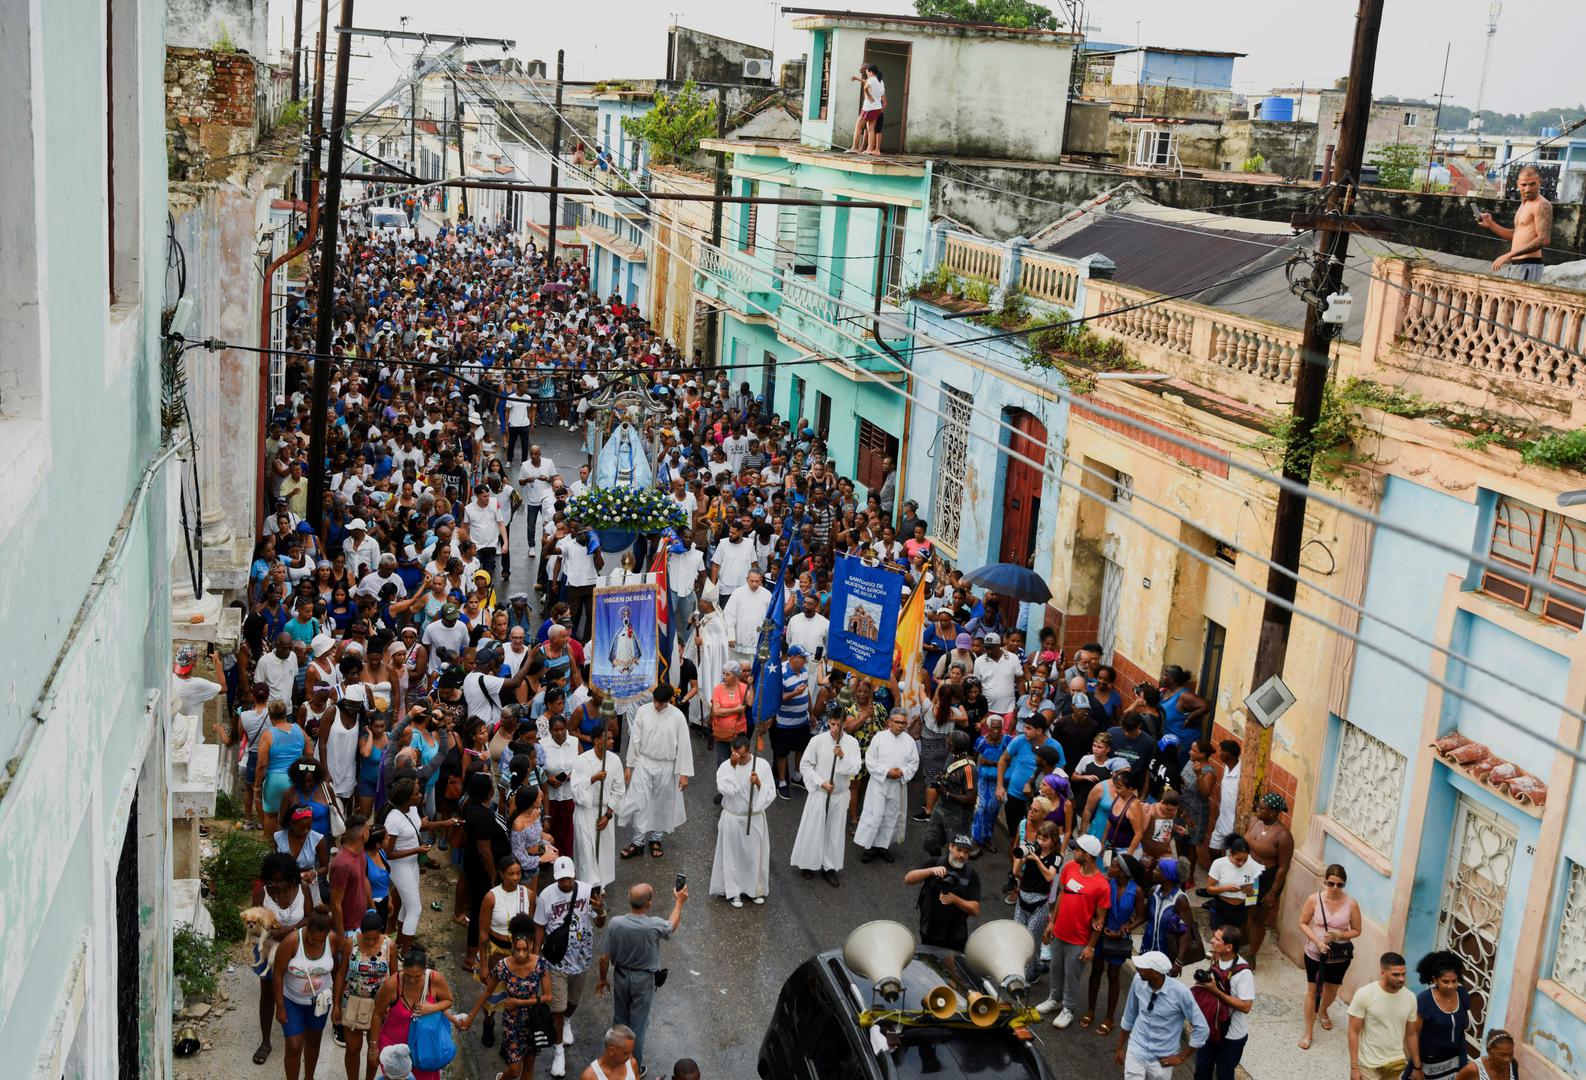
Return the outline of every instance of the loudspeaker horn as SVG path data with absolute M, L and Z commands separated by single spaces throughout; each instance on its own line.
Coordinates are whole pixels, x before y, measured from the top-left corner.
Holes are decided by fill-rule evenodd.
M 934 988 L 926 994 L 922 1002 L 923 1008 L 938 1020 L 947 1020 L 958 1012 L 958 994 L 949 986 L 944 984 Z
M 1000 1013 L 1000 1001 L 994 996 L 971 991 L 968 998 L 968 1015 L 972 1023 L 978 1027 L 988 1027 L 995 1023 Z
M 966 943 L 964 957 L 971 970 L 977 974 L 990 979 L 1003 990 L 1017 992 L 1026 990 L 1025 970 L 1035 951 L 1035 941 L 1029 930 L 1012 920 L 1004 919 L 984 923 L 973 932 Z
M 913 958 L 916 950 L 916 940 L 911 931 L 900 923 L 888 920 L 877 920 L 863 924 L 850 933 L 843 947 L 843 962 L 855 972 L 870 981 L 878 993 L 888 1000 L 897 997 L 902 991 L 902 971 Z

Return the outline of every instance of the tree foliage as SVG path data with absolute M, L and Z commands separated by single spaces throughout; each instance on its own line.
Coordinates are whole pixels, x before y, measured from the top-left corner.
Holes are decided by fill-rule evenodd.
M 920 16 L 947 18 L 993 24 L 1012 28 L 1059 29 L 1059 21 L 1050 8 L 1028 0 L 915 0 L 916 11 Z
M 701 141 L 713 128 L 713 106 L 690 78 L 674 95 L 656 91 L 653 109 L 641 116 L 624 118 L 621 123 L 625 133 L 647 145 L 652 161 L 661 164 L 676 164 L 688 158 L 699 148 Z
M 1417 168 L 1426 164 L 1427 152 L 1425 148 L 1413 145 L 1396 143 L 1385 146 L 1369 161 L 1378 167 L 1378 186 L 1395 189 L 1408 190 L 1414 186 L 1414 173 Z

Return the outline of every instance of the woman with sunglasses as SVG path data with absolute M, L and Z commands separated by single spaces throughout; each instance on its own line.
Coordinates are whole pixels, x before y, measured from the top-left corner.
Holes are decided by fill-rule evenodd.
M 1314 990 L 1305 996 L 1305 1031 L 1297 1046 L 1303 1050 L 1312 1046 L 1315 1024 L 1319 1020 L 1324 1030 L 1333 1030 L 1328 1010 L 1336 997 L 1353 958 L 1353 939 L 1361 934 L 1361 913 L 1357 902 L 1345 892 L 1347 873 L 1340 864 L 1327 865 L 1323 878 L 1324 890 L 1307 898 L 1298 917 L 1298 925 L 1305 939 L 1305 965 L 1308 980 Z

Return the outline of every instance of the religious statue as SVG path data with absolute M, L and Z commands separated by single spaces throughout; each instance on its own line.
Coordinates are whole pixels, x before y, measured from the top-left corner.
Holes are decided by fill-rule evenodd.
M 653 485 L 653 475 L 645 452 L 641 434 L 631 423 L 624 421 L 615 427 L 600 452 L 596 468 L 595 485 L 600 488 L 647 488 Z
M 613 637 L 608 658 L 615 670 L 624 673 L 631 672 L 639 666 L 640 658 L 640 650 L 638 638 L 631 625 L 631 611 L 626 607 L 621 610 L 622 625 Z

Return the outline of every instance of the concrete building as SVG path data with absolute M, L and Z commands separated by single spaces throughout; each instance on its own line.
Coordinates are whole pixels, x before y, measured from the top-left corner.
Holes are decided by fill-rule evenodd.
M 1086 98 L 1110 102 L 1114 112 L 1223 120 L 1231 114 L 1235 96 L 1232 88 L 1234 61 L 1247 55 L 1235 52 L 1114 44 L 1087 40 L 1083 53 L 1084 76 L 1081 91 Z
M 1387 101 L 1373 100 L 1368 120 L 1364 161 L 1368 163 L 1387 146 L 1396 144 L 1413 146 L 1430 155 L 1436 105 L 1422 101 Z M 1317 129 L 1315 167 L 1319 171 L 1326 162 L 1329 150 L 1337 144 L 1347 80 L 1341 78 L 1335 87 L 1291 87 L 1274 89 L 1269 96 L 1291 98 L 1294 104 L 1293 119 L 1316 124 Z M 1375 175 L 1374 167 L 1366 170 L 1369 179 Z
M 173 893 L 167 780 L 171 653 L 169 565 L 173 553 L 178 440 L 161 425 L 160 306 L 167 245 L 162 77 L 165 59 L 163 0 L 108 4 L 10 4 L 1 9 L 0 115 L 9 142 L 0 166 L 5 257 L 0 263 L 0 543 L 7 551 L 38 553 L 39 572 L 10 574 L 0 603 L 6 694 L 0 722 L 0 910 L 7 914 L 0 954 L 0 1041 L 9 1074 L 22 1077 L 168 1077 L 171 1067 Z

